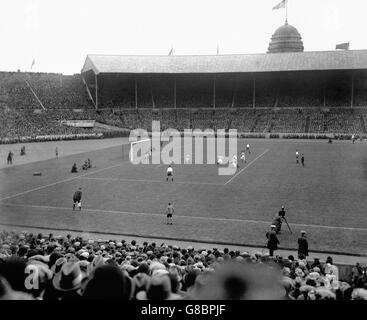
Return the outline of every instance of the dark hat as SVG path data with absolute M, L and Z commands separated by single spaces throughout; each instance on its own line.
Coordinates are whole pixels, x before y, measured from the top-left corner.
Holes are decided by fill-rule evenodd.
M 141 291 L 137 293 L 136 298 L 139 300 L 174 300 L 180 298 L 180 296 L 172 293 L 170 277 L 166 274 L 158 274 L 154 276 L 150 280 L 147 291 Z
M 56 274 L 52 282 L 54 287 L 58 290 L 63 291 L 71 291 L 76 290 L 80 287 L 82 280 L 83 277 L 80 268 L 79 264 L 75 262 L 68 262 L 64 264 L 63 265 L 60 272 Z
M 61 271 L 62 266 L 67 262 L 67 259 L 64 257 L 62 257 L 57 260 L 56 261 L 51 267 L 51 269 L 55 274 Z
M 49 266 L 51 267 L 55 264 L 58 259 L 62 257 L 62 255 L 61 254 L 57 252 L 53 252 L 50 256 L 49 261 Z
M 97 267 L 93 275 L 89 281 L 87 285 L 83 295 L 85 299 L 90 300 L 127 300 L 131 298 L 132 288 L 132 282 L 130 278 L 117 266 L 105 264 Z

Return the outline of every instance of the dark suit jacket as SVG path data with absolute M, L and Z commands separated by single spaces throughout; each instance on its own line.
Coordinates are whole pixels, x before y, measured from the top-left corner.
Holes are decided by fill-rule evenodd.
M 305 255 L 306 256 L 308 256 L 308 242 L 306 238 L 302 237 L 298 238 L 298 253 L 301 253 Z
M 278 244 L 280 244 L 279 240 L 278 239 L 275 231 L 270 231 L 266 233 L 266 236 L 268 240 L 267 243 L 267 247 L 274 250 L 278 249 Z

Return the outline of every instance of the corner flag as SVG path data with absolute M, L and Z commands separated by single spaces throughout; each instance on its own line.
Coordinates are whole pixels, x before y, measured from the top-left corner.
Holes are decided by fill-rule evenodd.
M 286 6 L 286 4 L 287 0 L 282 0 L 281 2 L 272 8 L 272 10 L 276 10 L 278 9 L 285 8 Z
M 29 69 L 32 69 L 35 64 L 35 60 L 34 57 L 32 61 L 31 68 Z
M 349 50 L 349 42 L 345 43 L 337 44 L 335 49 L 337 50 L 338 49 L 345 50 Z
M 173 54 L 173 48 L 171 48 L 171 49 L 168 55 L 169 55 L 169 56 Z

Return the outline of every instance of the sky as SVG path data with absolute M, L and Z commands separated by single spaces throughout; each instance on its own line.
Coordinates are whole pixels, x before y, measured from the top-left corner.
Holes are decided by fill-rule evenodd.
M 266 53 L 271 36 L 277 28 L 285 23 L 285 9 L 271 10 L 280 0 L 103 0 L 0 0 L 0 71 L 17 71 L 52 72 L 68 74 L 80 73 L 87 54 L 158 55 L 167 55 L 173 47 L 173 55 L 198 55 L 217 54 L 217 46 L 220 54 Z M 296 27 L 301 35 L 306 51 L 334 50 L 337 43 L 350 42 L 350 49 L 367 49 L 367 37 L 366 0 L 288 0 L 288 23 Z M 31 70 L 33 58 L 36 62 Z

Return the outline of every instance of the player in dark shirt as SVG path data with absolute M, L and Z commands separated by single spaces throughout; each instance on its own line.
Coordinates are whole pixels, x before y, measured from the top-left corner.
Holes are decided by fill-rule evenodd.
M 74 163 L 71 170 L 71 173 L 77 173 L 78 172 L 76 163 Z
M 82 192 L 80 187 L 74 194 L 73 197 L 73 210 L 75 210 L 75 208 L 77 205 L 80 211 L 81 209 L 81 204 Z
M 302 166 L 305 166 L 304 161 L 305 161 L 304 156 L 304 154 L 302 154 L 301 161 Z
M 172 220 L 173 212 L 174 214 L 174 209 L 173 204 L 170 203 L 169 202 L 166 210 L 167 218 L 167 224 L 171 224 L 171 225 L 173 224 Z
M 9 151 L 7 158 L 7 164 L 12 164 L 13 159 L 13 155 L 12 151 Z

